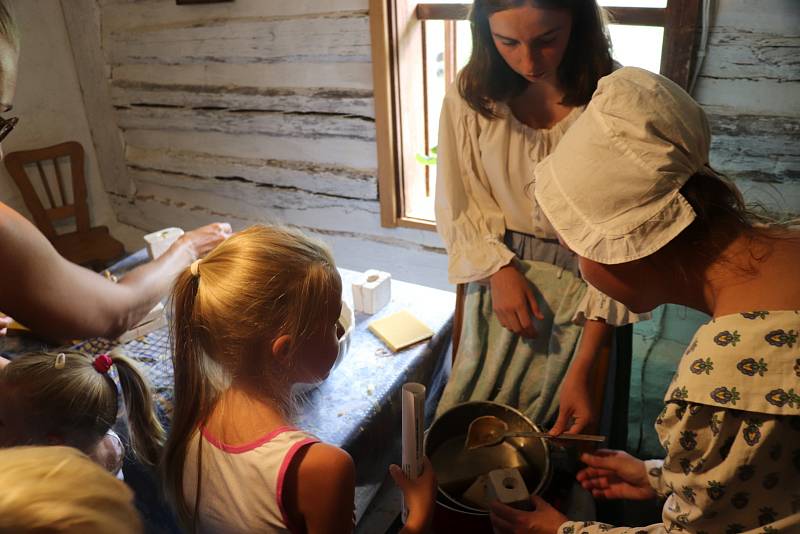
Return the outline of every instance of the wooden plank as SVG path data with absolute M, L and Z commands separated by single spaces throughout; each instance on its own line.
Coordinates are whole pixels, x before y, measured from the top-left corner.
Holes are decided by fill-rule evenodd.
M 283 20 L 240 19 L 203 21 L 183 27 L 158 28 L 119 32 L 111 35 L 111 63 L 116 64 L 144 63 L 153 64 L 231 63 L 318 62 L 370 62 L 369 22 L 366 14 L 335 15 Z
M 714 168 L 736 179 L 746 179 L 763 183 L 771 183 L 780 188 L 781 184 L 800 183 L 800 145 L 796 142 L 800 134 L 800 116 L 778 116 L 738 114 L 735 110 L 720 108 L 709 108 L 709 119 L 712 129 L 711 163 Z
M 346 90 L 372 91 L 372 66 L 368 63 L 304 63 L 234 64 L 216 63 L 177 65 L 143 64 L 133 64 L 117 65 L 112 68 L 112 78 L 115 82 L 132 83 L 140 82 L 151 83 L 155 82 L 179 85 L 201 85 L 224 86 L 233 84 L 241 86 L 267 88 L 276 87 L 283 88 L 288 87 L 308 89 L 316 89 L 324 87 Z
M 421 60 L 425 57 L 423 23 L 415 18 L 414 2 L 395 2 L 392 18 L 394 24 L 393 33 L 397 36 L 395 53 L 397 64 L 396 76 L 393 81 L 395 120 L 399 129 L 396 139 L 400 179 L 397 212 L 398 219 L 406 215 L 406 199 L 415 198 L 424 198 L 428 183 L 425 179 L 426 169 L 421 167 L 416 159 L 415 155 L 428 149 L 426 123 L 428 119 L 427 114 L 435 111 L 425 105 L 425 71 L 419 68 Z
M 740 78 L 752 81 L 763 79 L 779 80 L 783 82 L 800 82 L 800 35 L 791 36 L 769 33 L 745 32 L 738 28 L 721 28 L 717 27 L 709 34 L 709 46 L 702 70 L 702 75 L 707 77 L 736 79 Z M 800 11 L 797 19 L 800 21 Z
M 398 212 L 398 182 L 400 178 L 397 148 L 397 138 L 398 132 L 394 114 L 394 83 L 397 68 L 394 55 L 391 34 L 389 5 L 386 0 L 370 0 L 370 31 L 372 46 L 372 69 L 373 77 L 379 195 L 381 208 L 381 225 L 388 228 L 396 226 Z
M 279 18 L 359 11 L 365 11 L 367 7 L 367 0 L 296 0 L 290 1 L 238 0 L 229 4 L 219 4 L 187 8 L 162 0 L 139 0 L 135 2 L 107 4 L 103 10 L 103 21 L 108 31 L 115 32 L 157 25 L 174 25 L 219 19 L 246 18 Z
M 741 28 L 743 32 L 769 32 L 781 35 L 797 35 L 798 25 L 800 18 L 800 3 L 795 0 L 724 0 L 724 2 L 718 2 L 711 22 L 717 26 L 736 28 Z
M 625 25 L 664 26 L 666 18 L 665 9 L 661 8 L 604 7 L 610 18 L 610 23 Z M 471 7 L 471 3 L 419 3 L 416 8 L 416 17 L 420 20 L 468 20 Z
M 185 85 L 127 81 L 115 80 L 112 85 L 112 100 L 115 107 L 152 106 L 163 106 L 193 108 L 211 108 L 230 111 L 243 110 L 253 110 L 354 115 L 371 119 L 374 115 L 372 92 L 368 90 L 339 89 L 334 87 L 326 88 L 304 89 L 287 87 L 283 88 L 268 88 L 234 85 Z
M 667 20 L 666 10 L 663 8 L 645 8 L 623 7 L 607 7 L 603 9 L 608 13 L 609 23 L 624 25 L 647 26 L 664 27 Z
M 707 77 L 701 74 L 698 79 L 697 85 L 693 95 L 696 100 L 705 107 L 710 106 L 732 110 L 736 113 L 751 115 L 763 114 L 768 116 L 781 115 L 791 115 L 796 116 L 800 106 L 800 82 L 785 82 L 778 80 L 723 79 Z
M 755 137 L 765 140 L 780 141 L 783 148 L 793 147 L 800 154 L 800 145 L 796 141 L 800 135 L 800 115 L 773 115 L 740 113 L 735 109 L 704 106 L 711 126 L 713 135 L 727 135 L 733 137 Z
M 249 183 L 234 179 L 207 179 L 185 175 L 138 171 L 130 171 L 136 185 L 136 198 L 155 198 L 168 201 L 177 206 L 188 206 L 192 209 L 203 209 L 255 220 L 262 216 L 289 224 L 326 231 L 369 233 L 372 239 L 390 243 L 414 242 L 417 246 L 438 250 L 443 247 L 437 233 L 407 229 L 386 229 L 379 226 L 379 203 L 375 201 L 316 194 L 296 189 Z
M 122 139 L 113 116 L 110 92 L 108 87 L 106 64 L 102 52 L 100 10 L 95 0 L 62 0 L 61 5 L 80 84 L 88 122 L 96 152 L 99 169 L 106 190 L 124 195 L 130 192 L 130 182 L 126 174 Z
M 345 116 L 308 113 L 290 113 L 263 111 L 230 111 L 208 110 L 162 107 L 137 107 L 117 109 L 118 124 L 123 130 L 132 129 L 173 130 L 188 132 L 214 131 L 231 134 L 261 135 L 283 137 L 299 137 L 311 140 L 329 138 L 374 141 L 375 137 L 374 123 L 370 120 Z
M 419 20 L 468 20 L 471 4 L 467 3 L 461 3 L 457 4 L 451 3 L 429 3 L 421 3 L 416 6 L 416 18 Z
M 700 6 L 700 0 L 669 0 L 667 5 L 662 50 L 662 58 L 660 72 L 683 88 L 688 89 L 690 79 L 697 46 Z
M 272 185 L 280 187 L 291 187 L 315 193 L 370 200 L 377 200 L 377 188 L 375 170 L 318 164 L 302 161 L 236 157 L 215 155 L 204 152 L 155 149 L 147 149 L 134 146 L 129 146 L 126 152 L 127 163 L 132 169 L 177 174 L 184 174 L 206 178 L 236 178 L 258 184 Z
M 377 167 L 375 147 L 375 142 L 337 138 L 308 139 L 301 137 L 277 137 L 243 134 L 233 135 L 217 132 L 208 132 L 200 131 L 187 135 L 185 131 L 137 130 L 124 131 L 126 144 L 143 148 L 191 151 L 202 150 L 207 153 L 225 156 L 300 161 L 326 165 L 373 169 Z

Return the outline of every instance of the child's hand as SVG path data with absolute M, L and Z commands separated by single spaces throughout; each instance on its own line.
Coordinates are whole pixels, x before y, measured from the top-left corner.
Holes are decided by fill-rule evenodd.
M 565 516 L 540 497 L 532 494 L 530 498 L 533 506 L 533 511 L 523 511 L 508 506 L 498 501 L 492 501 L 491 506 L 490 517 L 495 534 L 555 534 L 560 526 L 568 520 Z
M 570 368 L 562 385 L 559 400 L 559 412 L 557 420 L 549 432 L 553 436 L 557 436 L 563 433 L 579 433 L 588 427 L 593 427 L 595 422 L 596 418 L 591 402 L 590 395 L 591 388 L 589 387 L 588 378 Z
M 644 500 L 656 497 L 656 493 L 649 482 L 644 462 L 622 451 L 601 449 L 593 453 L 585 453 L 579 458 L 588 466 L 579 472 L 576 477 L 580 484 L 596 498 Z
M 437 482 L 433 468 L 428 458 L 424 456 L 424 465 L 422 474 L 415 480 L 408 479 L 399 466 L 392 464 L 389 469 L 391 476 L 402 492 L 405 504 L 409 511 L 408 519 L 402 532 L 406 534 L 415 534 L 427 532 L 431 523 L 435 506 L 435 498 L 437 490 Z

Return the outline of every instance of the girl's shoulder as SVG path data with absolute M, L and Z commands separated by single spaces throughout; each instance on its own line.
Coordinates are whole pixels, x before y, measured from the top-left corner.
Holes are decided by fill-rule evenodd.
M 298 471 L 300 475 L 305 475 L 314 478 L 320 476 L 347 477 L 351 472 L 354 473 L 354 463 L 350 455 L 342 449 L 333 445 L 321 442 L 316 442 L 308 446 L 305 453 L 298 463 Z
M 287 468 L 284 481 L 284 504 L 289 521 L 293 524 L 304 523 L 307 531 L 322 528 L 337 532 L 346 532 L 352 529 L 355 485 L 355 464 L 347 452 L 333 445 L 317 442 L 307 446 L 296 454 L 291 464 Z

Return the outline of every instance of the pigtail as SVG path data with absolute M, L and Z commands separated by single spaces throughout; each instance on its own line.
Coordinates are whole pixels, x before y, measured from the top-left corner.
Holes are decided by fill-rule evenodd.
M 117 372 L 128 417 L 131 436 L 131 443 L 134 454 L 138 460 L 149 465 L 157 465 L 165 437 L 165 432 L 156 414 L 152 394 L 148 383 L 134 362 L 122 353 L 122 349 L 116 349 L 109 355 Z
M 198 427 L 209 415 L 220 392 L 215 386 L 201 345 L 204 330 L 198 323 L 199 314 L 195 308 L 201 279 L 186 269 L 179 276 L 172 291 L 173 309 L 173 331 L 174 405 L 171 428 L 162 459 L 161 470 L 165 491 L 184 525 L 190 524 L 192 515 L 187 507 L 183 487 L 183 472 L 190 441 Z M 197 489 L 199 495 L 199 483 Z

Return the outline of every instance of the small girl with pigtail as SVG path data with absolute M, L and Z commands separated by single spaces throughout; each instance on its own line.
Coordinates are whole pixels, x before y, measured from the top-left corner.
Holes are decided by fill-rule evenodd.
M 117 418 L 119 403 L 117 386 L 108 373 L 112 367 L 116 370 L 128 419 L 132 451 L 137 460 L 148 465 L 157 464 L 164 437 L 164 431 L 156 415 L 149 385 L 133 361 L 126 357 L 119 348 L 110 353 L 92 357 L 80 352 L 42 353 L 30 353 L 15 359 L 0 371 L 0 447 L 24 445 L 66 445 L 79 449 L 112 472 L 118 472 L 125 450 L 111 429 Z
M 166 490 L 185 526 L 192 532 L 235 533 L 266 532 L 344 533 L 353 531 L 355 468 L 348 453 L 292 426 L 291 384 L 308 383 L 326 378 L 338 354 L 337 322 L 340 315 L 342 283 L 329 250 L 299 233 L 274 227 L 254 226 L 230 237 L 203 259 L 195 262 L 178 277 L 173 292 L 175 403 L 169 439 L 165 446 L 162 467 Z M 400 486 L 410 511 L 404 533 L 423 532 L 430 520 L 436 484 L 429 462 L 422 476 L 411 482 L 395 469 L 392 474 Z

